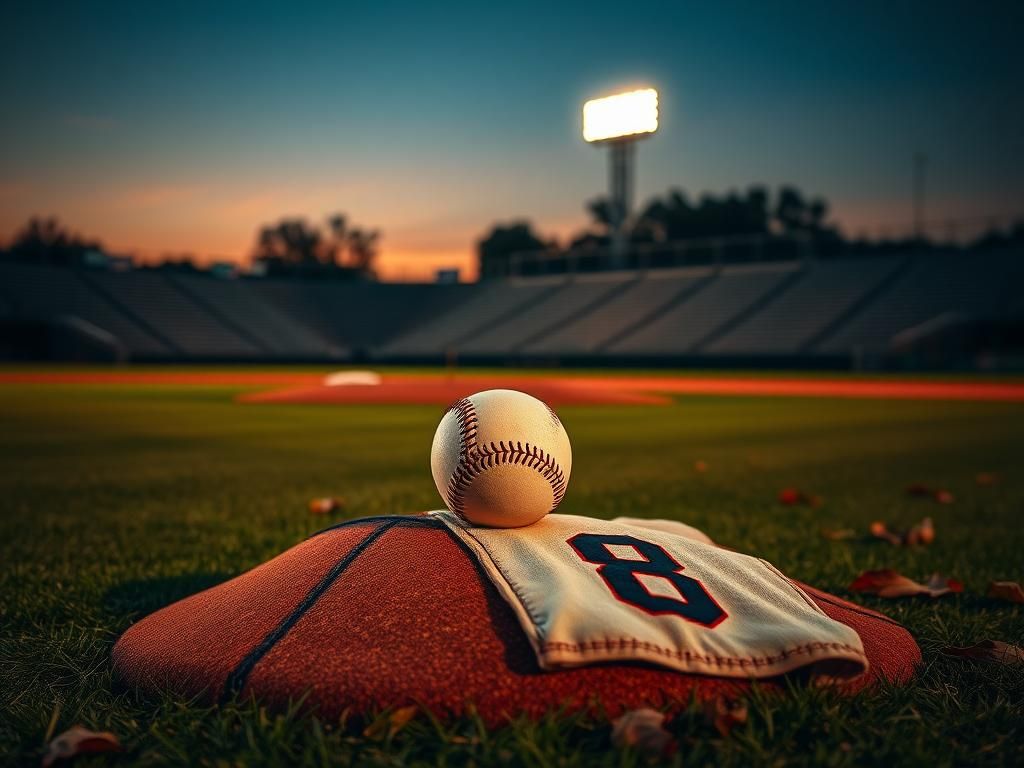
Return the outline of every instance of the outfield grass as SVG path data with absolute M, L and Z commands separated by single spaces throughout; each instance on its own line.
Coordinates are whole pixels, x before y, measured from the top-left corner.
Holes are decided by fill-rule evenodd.
M 350 517 L 424 510 L 439 505 L 428 468 L 429 444 L 440 410 L 429 407 L 348 407 L 237 405 L 231 388 L 0 386 L 0 753 L 8 764 L 35 764 L 47 735 L 78 723 L 119 734 L 127 749 L 110 764 L 335 764 L 340 762 L 544 765 L 642 764 L 637 754 L 610 748 L 608 723 L 590 717 L 552 717 L 540 724 L 520 723 L 489 733 L 469 718 L 442 727 L 422 715 L 393 739 L 365 739 L 357 726 L 291 713 L 266 713 L 250 702 L 211 710 L 174 698 L 148 699 L 118 688 L 111 677 L 110 648 L 128 624 L 158 607 L 259 564 L 340 517 L 315 518 L 305 510 L 310 496 L 342 495 Z M 560 412 L 574 442 L 574 467 L 564 512 L 602 517 L 624 515 L 677 518 L 700 527 L 721 543 L 765 557 L 792 576 L 839 594 L 863 568 L 894 567 L 915 578 L 937 571 L 963 579 L 967 592 L 935 601 L 859 599 L 907 624 L 923 648 L 925 664 L 913 685 L 842 699 L 826 691 L 799 689 L 783 700 L 754 698 L 749 723 L 723 739 L 693 710 L 670 723 L 681 744 L 675 760 L 687 765 L 1024 764 L 1024 672 L 1012 669 L 966 664 L 939 655 L 939 647 L 991 638 L 1024 644 L 1024 608 L 988 601 L 982 594 L 990 579 L 1024 580 L 1024 472 L 1024 404 L 686 397 L 670 407 L 563 408 Z M 934 517 L 938 538 L 930 549 L 902 550 L 879 543 L 825 541 L 819 527 L 864 527 L 875 518 L 903 527 L 926 515 Z M 786 485 L 825 496 L 822 509 L 779 507 L 774 497 Z M 904 487 L 917 482 L 951 489 L 957 501 L 947 507 L 905 496 Z M 978 471 L 996 472 L 1001 482 L 988 487 L 974 484 Z M 694 472 L 695 460 L 707 461 L 709 472 Z

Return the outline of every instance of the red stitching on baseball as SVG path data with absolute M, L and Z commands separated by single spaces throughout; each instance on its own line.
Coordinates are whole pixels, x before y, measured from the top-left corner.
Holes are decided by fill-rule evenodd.
M 528 443 L 505 441 L 477 444 L 477 436 L 479 423 L 475 407 L 469 398 L 463 398 L 455 403 L 449 410 L 454 410 L 458 421 L 460 440 L 460 460 L 446 488 L 446 500 L 450 510 L 466 522 L 464 496 L 472 481 L 484 471 L 493 467 L 506 464 L 522 465 L 538 471 L 551 485 L 553 496 L 552 510 L 559 505 L 564 496 L 567 485 L 563 471 L 554 459 L 542 449 Z

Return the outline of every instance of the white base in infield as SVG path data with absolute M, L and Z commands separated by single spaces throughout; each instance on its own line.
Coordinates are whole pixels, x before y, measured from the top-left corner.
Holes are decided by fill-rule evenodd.
M 551 670 L 612 661 L 646 662 L 685 672 L 741 678 L 764 678 L 806 667 L 822 682 L 847 680 L 866 672 L 868 665 L 861 640 L 853 629 L 825 615 L 804 592 L 765 560 L 716 547 L 699 530 L 671 521 L 643 521 L 630 518 L 608 521 L 552 513 L 529 527 L 509 529 L 468 526 L 448 510 L 428 513 L 443 521 L 474 554 L 485 572 L 514 610 L 537 655 L 541 668 Z

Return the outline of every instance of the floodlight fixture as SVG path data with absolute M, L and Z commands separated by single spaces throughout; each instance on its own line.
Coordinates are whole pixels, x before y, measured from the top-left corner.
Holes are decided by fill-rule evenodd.
M 583 108 L 583 138 L 590 143 L 645 136 L 658 130 L 658 92 L 651 87 L 617 94 L 587 101 Z
M 609 145 L 609 206 L 612 261 L 615 266 L 624 266 L 627 244 L 626 225 L 630 212 L 633 189 L 635 143 L 640 139 L 656 132 L 659 124 L 658 93 L 654 88 L 643 88 L 587 101 L 583 107 L 583 139 L 594 145 Z

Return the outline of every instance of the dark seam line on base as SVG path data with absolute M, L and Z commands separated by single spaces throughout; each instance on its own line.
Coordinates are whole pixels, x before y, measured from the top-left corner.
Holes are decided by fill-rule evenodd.
M 354 548 L 338 561 L 284 620 L 268 634 L 260 644 L 250 652 L 226 678 L 221 700 L 225 701 L 242 690 L 251 672 L 256 665 L 291 629 L 332 585 L 351 563 L 377 539 L 400 521 L 396 520 L 384 524 L 369 534 Z
M 351 526 L 384 521 L 413 525 L 420 525 L 428 527 L 444 527 L 443 523 L 435 519 L 418 515 L 378 515 L 342 521 L 313 533 L 307 539 L 311 539 L 326 533 Z

